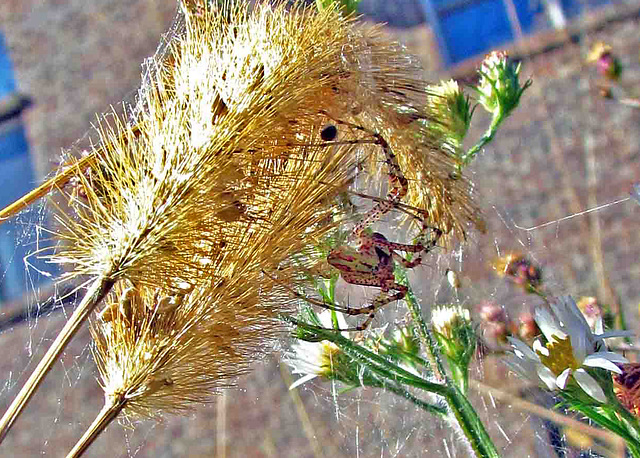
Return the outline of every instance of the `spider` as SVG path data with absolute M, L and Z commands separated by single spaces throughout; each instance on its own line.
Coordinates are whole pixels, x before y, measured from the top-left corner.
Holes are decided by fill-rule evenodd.
M 373 319 L 377 310 L 391 302 L 403 299 L 408 291 L 407 287 L 395 281 L 394 273 L 395 261 L 399 262 L 406 268 L 414 268 L 422 262 L 420 254 L 410 262 L 397 252 L 416 253 L 428 252 L 435 247 L 442 234 L 442 230 L 426 226 L 426 211 L 419 210 L 422 216 L 411 215 L 422 220 L 423 224 L 418 244 L 402 244 L 388 241 L 384 235 L 370 230 L 369 226 L 393 209 L 411 208 L 399 202 L 408 193 L 408 182 L 401 170 L 395 156 L 386 140 L 379 134 L 350 123 L 334 120 L 338 124 L 344 125 L 365 133 L 372 138 L 372 143 L 382 147 L 389 170 L 389 190 L 385 199 L 371 198 L 378 202 L 353 229 L 352 234 L 357 240 L 357 249 L 346 245 L 335 248 L 329 254 L 327 260 L 330 265 L 339 270 L 341 277 L 349 284 L 377 287 L 382 290 L 369 305 L 356 308 L 335 306 L 307 299 L 309 302 L 353 316 L 357 315 L 368 314 L 367 319 L 353 329 L 360 331 L 366 329 Z M 321 139 L 329 143 L 334 140 L 338 133 L 335 125 L 330 124 L 321 131 Z M 422 236 L 430 229 L 433 233 L 433 237 L 423 243 Z M 363 143 L 363 140 L 348 140 L 347 143 Z M 362 197 L 371 197 L 360 194 L 354 193 Z

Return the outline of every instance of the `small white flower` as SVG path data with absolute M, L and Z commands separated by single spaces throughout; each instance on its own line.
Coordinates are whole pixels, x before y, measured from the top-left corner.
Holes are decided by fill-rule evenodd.
M 441 353 L 447 358 L 449 363 L 465 369 L 462 371 L 465 372 L 475 350 L 477 339 L 476 333 L 471 320 L 469 310 L 459 306 L 448 305 L 448 306 L 435 307 L 432 311 L 431 323 L 433 327 L 435 337 L 439 344 Z
M 601 368 L 613 372 L 622 373 L 616 363 L 628 363 L 627 359 L 620 355 L 606 350 L 604 339 L 630 335 L 628 331 L 617 331 L 603 332 L 602 318 L 595 323 L 595 334 L 570 296 L 563 296 L 551 305 L 551 311 L 543 307 L 536 308 L 535 321 L 547 340 L 546 346 L 539 340 L 534 341 L 532 349 L 518 339 L 508 338 L 514 349 L 514 356 L 507 361 L 514 371 L 527 378 L 538 377 L 550 390 L 565 389 L 570 377 L 590 396 L 600 402 L 606 402 L 606 397 L 602 389 L 595 379 L 583 367 Z
M 449 339 L 457 337 L 456 332 L 458 328 L 468 326 L 471 322 L 470 314 L 468 310 L 459 306 L 441 306 L 433 309 L 432 314 L 431 322 L 435 331 Z
M 333 371 L 333 363 L 334 355 L 338 354 L 341 350 L 336 345 L 329 341 L 311 342 L 301 340 L 297 340 L 292 346 L 291 350 L 285 358 L 285 362 L 291 367 L 293 373 L 302 375 L 302 377 L 295 381 L 289 388 L 291 390 L 319 376 L 329 378 Z M 331 316 L 331 311 L 326 310 L 317 315 L 322 327 L 329 328 L 333 328 Z M 336 312 L 337 320 L 339 329 L 347 328 L 346 321 L 341 313 Z M 349 337 L 349 332 L 342 332 L 342 336 Z

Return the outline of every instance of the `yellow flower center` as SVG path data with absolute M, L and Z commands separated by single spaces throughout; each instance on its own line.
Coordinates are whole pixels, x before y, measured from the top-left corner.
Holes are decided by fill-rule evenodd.
M 323 346 L 322 347 L 320 358 L 320 370 L 318 371 L 318 375 L 328 377 L 334 372 L 334 366 L 336 363 L 336 358 L 341 352 L 340 348 L 334 344 L 327 341 L 323 341 L 319 344 Z
M 580 363 L 574 358 L 570 337 L 566 336 L 564 339 L 554 335 L 556 342 L 549 342 L 545 345 L 550 355 L 546 356 L 539 351 L 536 351 L 542 363 L 553 372 L 555 376 L 559 376 L 565 369 L 570 368 L 574 371 L 580 367 Z

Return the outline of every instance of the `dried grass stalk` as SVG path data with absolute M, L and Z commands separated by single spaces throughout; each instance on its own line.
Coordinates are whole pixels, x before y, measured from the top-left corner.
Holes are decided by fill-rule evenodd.
M 131 328 L 112 320 L 112 334 L 97 331 L 98 359 L 108 388 L 121 373 L 121 389 L 130 394 L 125 408 L 149 416 L 155 409 L 179 410 L 221 385 L 246 367 L 228 372 L 237 358 L 245 362 L 270 339 L 274 315 L 289 309 L 289 300 L 259 302 L 270 286 L 260 271 L 282 269 L 277 276 L 295 281 L 295 274 L 282 263 L 329 232 L 334 211 L 333 196 L 349 187 L 356 167 L 364 162 L 372 176 L 379 175 L 382 152 L 364 141 L 326 143 L 319 138 L 322 126 L 339 119 L 385 135 L 410 181 L 409 203 L 428 211 L 433 224 L 462 235 L 466 224 L 477 219 L 466 180 L 450 178 L 456 164 L 450 151 L 427 134 L 426 84 L 415 61 L 376 28 L 365 27 L 331 9 L 320 12 L 297 5 L 288 10 L 283 1 L 274 6 L 260 1 L 251 11 L 247 1 L 198 4 L 185 0 L 181 3 L 182 19 L 168 45 L 166 54 L 151 60 L 133 114 L 126 119 L 114 115 L 99 122 L 100 139 L 81 166 L 74 167 L 77 192 L 67 193 L 56 215 L 63 242 L 50 261 L 70 267 L 63 279 L 79 277 L 132 284 L 145 302 L 152 290 L 169 297 L 184 295 L 184 286 L 194 289 L 186 303 L 177 308 L 172 323 L 144 318 Z M 128 358 L 146 374 L 143 378 L 111 362 L 123 359 L 111 338 L 128 340 L 133 329 L 145 338 L 129 342 L 166 350 L 142 364 L 147 351 L 131 348 Z M 176 385 L 177 373 L 200 370 L 178 365 L 190 357 L 172 358 L 182 350 L 210 359 L 213 368 L 196 386 Z M 185 402 L 151 394 L 149 373 L 161 377 L 174 364 L 166 390 L 182 393 Z M 243 329 L 242 338 L 228 348 L 214 336 Z M 0 438 L 5 434 L 20 410 L 0 423 Z M 337 140 L 353 140 L 353 132 L 346 131 Z M 241 317 L 242 310 L 251 310 L 250 318 Z M 183 339 L 208 345 L 187 345 Z M 156 334 L 170 340 L 156 342 Z

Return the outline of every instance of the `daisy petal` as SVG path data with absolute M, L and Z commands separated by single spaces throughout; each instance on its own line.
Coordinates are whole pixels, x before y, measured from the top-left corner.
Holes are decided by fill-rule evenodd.
M 583 369 L 578 369 L 573 374 L 574 378 L 580 387 L 590 396 L 594 399 L 604 404 L 607 400 L 603 390 L 602 389 L 593 377 L 592 377 Z
M 570 368 L 566 368 L 556 379 L 556 385 L 561 389 L 565 389 L 566 386 L 569 378 L 572 373 L 572 369 Z
M 622 356 L 612 352 L 598 352 L 588 356 L 584 361 L 583 365 L 590 367 L 597 367 L 602 368 L 622 375 L 622 370 L 615 364 L 616 362 L 621 363 L 628 363 L 628 360 Z
M 317 377 L 317 375 L 315 374 L 308 374 L 296 380 L 289 388 L 289 390 L 292 390 L 305 383 Z
M 507 339 L 512 346 L 513 346 L 516 351 L 520 351 L 525 357 L 538 361 L 539 359 L 538 355 L 533 351 L 523 342 L 518 339 L 510 337 L 507 337 Z
M 558 387 L 556 383 L 556 378 L 552 371 L 542 364 L 537 367 L 537 373 L 540 379 L 546 385 L 548 389 L 552 391 L 557 389 Z
M 508 366 L 508 368 L 519 376 L 525 378 L 531 378 L 531 374 L 535 372 L 535 365 L 532 361 L 525 359 L 520 358 L 513 354 L 507 354 L 503 362 Z
M 582 332 L 590 331 L 590 327 L 584 315 L 578 307 L 574 299 L 570 296 L 563 296 L 559 299 L 562 301 L 567 316 L 567 320 L 570 320 L 575 323 L 576 326 L 582 327 Z
M 563 338 L 565 335 L 555 317 L 546 309 L 541 307 L 537 307 L 535 311 L 535 320 L 538 326 L 548 341 L 555 341 L 554 335 Z
M 599 339 L 605 339 L 617 337 L 630 337 L 634 335 L 635 334 L 631 331 L 621 330 L 610 330 L 612 331 L 607 331 L 603 333 L 596 336 Z
M 570 334 L 571 340 L 571 344 L 574 358 L 578 361 L 583 361 L 586 356 L 594 350 L 593 345 L 590 338 L 590 334 L 586 334 L 583 332 L 572 332 Z
M 549 356 L 549 351 L 546 346 L 542 345 L 542 344 L 539 340 L 535 340 L 533 343 L 533 350 L 536 354 L 540 354 L 544 356 Z
M 630 363 L 628 359 L 622 355 L 615 352 L 605 351 L 599 351 L 601 352 L 594 353 L 594 355 L 601 356 L 607 359 L 612 362 L 617 363 L 625 364 Z

